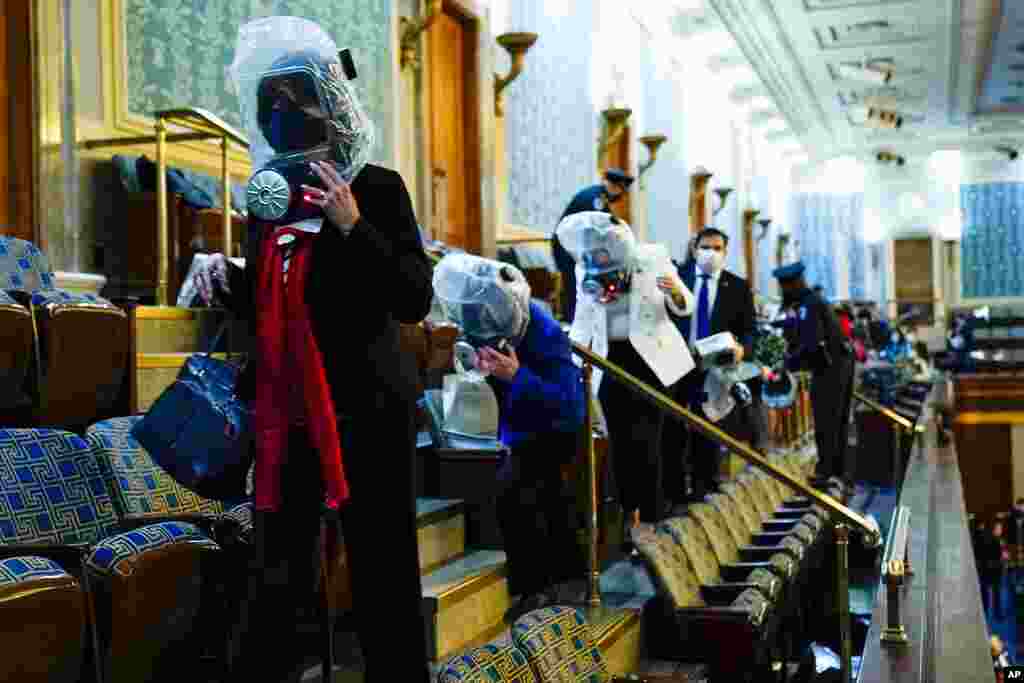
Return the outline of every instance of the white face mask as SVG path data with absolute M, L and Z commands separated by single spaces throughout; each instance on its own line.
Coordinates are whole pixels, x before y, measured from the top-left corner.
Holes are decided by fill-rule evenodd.
M 724 253 L 707 248 L 698 248 L 696 260 L 699 267 L 707 274 L 712 275 L 718 272 L 723 267 L 724 259 Z

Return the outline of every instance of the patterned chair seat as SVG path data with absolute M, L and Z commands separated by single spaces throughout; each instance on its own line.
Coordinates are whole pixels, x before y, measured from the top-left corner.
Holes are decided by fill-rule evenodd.
M 196 650 L 183 644 L 194 634 L 203 604 L 202 571 L 208 555 L 220 547 L 192 524 L 167 522 L 122 532 L 100 467 L 88 442 L 73 433 L 49 429 L 0 429 L 0 558 L 10 559 L 35 554 L 55 562 L 70 575 L 94 588 L 98 621 L 95 627 L 100 643 L 99 661 L 107 682 L 148 680 L 156 670 L 187 668 L 191 660 L 181 654 Z M 146 595 L 146 609 L 138 609 L 138 595 Z M 52 565 L 40 566 L 41 570 L 53 570 Z
M 507 641 L 503 643 L 489 643 L 452 658 L 442 667 L 437 679 L 438 683 L 536 683 L 537 679 L 524 654 L 511 643 Z
M 22 555 L 0 559 L 0 642 L 4 642 L 5 656 L 0 658 L 0 680 L 30 683 L 71 683 L 79 680 L 87 646 L 85 596 L 79 581 L 52 559 L 35 555 Z
M 572 607 L 554 606 L 529 612 L 515 621 L 511 628 L 512 638 L 515 645 L 525 656 L 526 660 L 533 669 L 539 683 L 606 683 L 612 679 L 582 611 Z

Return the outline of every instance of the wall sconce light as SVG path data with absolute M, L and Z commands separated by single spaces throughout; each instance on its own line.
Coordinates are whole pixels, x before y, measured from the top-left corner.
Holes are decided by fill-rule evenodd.
M 757 236 L 757 241 L 760 242 L 767 236 L 769 227 L 773 220 L 769 218 L 762 218 L 756 221 L 761 228 L 762 229 L 760 235 Z
M 781 233 L 777 235 L 776 246 L 776 266 L 781 267 L 785 258 L 787 247 L 789 246 L 791 239 L 791 235 L 787 233 Z
M 719 187 L 712 190 L 719 197 L 719 204 L 718 208 L 714 209 L 712 215 L 714 217 L 718 215 L 726 206 L 728 196 L 733 192 L 733 188 L 729 187 Z
M 614 107 L 601 111 L 605 122 L 599 143 L 598 156 L 599 161 L 603 159 L 605 153 L 610 147 L 618 142 L 624 132 L 626 124 L 632 113 L 631 109 Z
M 648 149 L 649 155 L 649 160 L 639 166 L 639 170 L 638 177 L 642 179 L 643 175 L 653 166 L 657 158 L 659 148 L 667 141 L 667 136 L 660 134 L 642 136 L 638 140 Z
M 510 71 L 505 77 L 495 74 L 494 87 L 496 116 L 500 117 L 504 116 L 502 91 L 522 72 L 526 54 L 539 37 L 536 33 L 514 32 L 497 36 L 496 41 L 508 52 L 511 59 Z
M 400 53 L 400 65 L 403 70 L 410 65 L 415 69 L 419 69 L 420 63 L 417 53 L 420 35 L 430 27 L 443 11 L 443 0 L 426 0 L 426 6 L 424 12 L 416 19 L 403 16 L 399 17 Z

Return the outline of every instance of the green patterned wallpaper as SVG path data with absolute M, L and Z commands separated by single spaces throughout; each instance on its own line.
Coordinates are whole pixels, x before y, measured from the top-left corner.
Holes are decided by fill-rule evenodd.
M 123 0 L 128 80 L 128 108 L 130 112 L 147 116 L 158 110 L 182 106 L 196 106 L 210 110 L 234 125 L 239 125 L 238 103 L 226 80 L 226 70 L 232 59 L 238 27 L 250 19 L 278 15 L 299 16 L 319 23 L 340 47 L 352 49 L 359 75 L 356 85 L 365 105 L 378 127 L 378 139 L 373 159 L 387 163 L 390 159 L 393 141 L 391 118 L 393 84 L 391 67 L 394 51 L 390 43 L 390 2 L 386 0 L 166 0 Z

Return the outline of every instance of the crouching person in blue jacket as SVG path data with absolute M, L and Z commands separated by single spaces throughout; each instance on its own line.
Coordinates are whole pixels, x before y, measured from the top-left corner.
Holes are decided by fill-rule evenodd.
M 433 284 L 446 317 L 461 328 L 459 362 L 486 376 L 499 404 L 499 438 L 511 451 L 499 468 L 497 511 L 508 562 L 511 593 L 522 597 L 505 618 L 509 620 L 555 601 L 555 584 L 572 576 L 578 549 L 573 528 L 574 506 L 562 494 L 561 466 L 574 458 L 581 440 L 585 406 L 581 372 L 572 359 L 569 338 L 547 311 L 530 300 L 530 288 L 523 274 L 511 265 L 462 253 L 447 255 L 435 268 Z

